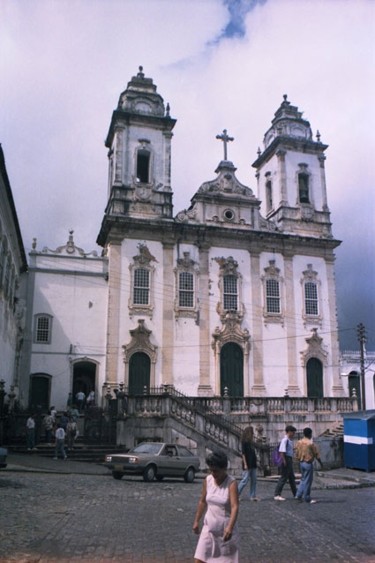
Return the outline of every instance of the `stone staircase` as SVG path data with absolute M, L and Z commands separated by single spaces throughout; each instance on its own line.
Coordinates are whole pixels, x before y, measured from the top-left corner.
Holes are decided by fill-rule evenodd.
M 76 461 L 99 463 L 103 462 L 106 454 L 109 453 L 118 451 L 124 452 L 124 447 L 119 448 L 115 445 L 107 444 L 86 444 L 83 442 L 79 442 L 75 444 L 74 449 L 69 450 L 65 449 L 69 459 Z M 9 452 L 16 453 L 22 453 L 41 456 L 49 458 L 53 458 L 55 453 L 55 448 L 53 444 L 38 443 L 36 451 L 27 451 L 26 445 L 20 444 L 11 445 L 7 446 Z

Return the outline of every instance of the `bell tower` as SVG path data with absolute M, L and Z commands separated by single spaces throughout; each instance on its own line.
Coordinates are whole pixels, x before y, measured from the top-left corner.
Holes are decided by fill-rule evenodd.
M 146 78 L 140 65 L 138 74 L 132 78 L 120 96 L 117 108 L 113 113 L 111 122 L 105 145 L 108 149 L 109 168 L 108 179 L 108 201 L 106 216 L 118 215 L 142 219 L 163 218 L 172 218 L 171 163 L 171 147 L 172 131 L 176 121 L 169 116 L 169 103 L 165 107 L 164 102 L 151 78 Z
M 262 200 L 261 211 L 266 218 L 272 220 L 281 231 L 302 235 L 332 238 L 330 215 L 327 202 L 325 171 L 324 163 L 325 159 L 324 151 L 329 147 L 321 142 L 319 131 L 313 141 L 310 123 L 302 117 L 302 113 L 287 100 L 288 96 L 284 95 L 284 99 L 276 113 L 270 127 L 264 137 L 264 151 L 258 150 L 258 157 L 252 166 L 256 168 L 256 173 L 258 184 L 258 197 Z

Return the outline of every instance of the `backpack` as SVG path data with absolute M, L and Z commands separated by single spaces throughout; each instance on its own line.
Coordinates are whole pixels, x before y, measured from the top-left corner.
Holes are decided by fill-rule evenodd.
M 280 443 L 282 442 L 279 442 L 272 452 L 271 459 L 272 460 L 272 464 L 278 467 L 280 467 L 283 463 L 283 458 L 280 453 L 279 451 Z

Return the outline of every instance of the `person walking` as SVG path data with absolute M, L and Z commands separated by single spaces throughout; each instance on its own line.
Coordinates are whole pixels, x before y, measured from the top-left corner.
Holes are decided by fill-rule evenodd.
M 245 428 L 242 436 L 241 445 L 242 456 L 243 472 L 242 478 L 238 486 L 238 495 L 240 496 L 243 490 L 250 481 L 250 488 L 249 497 L 251 501 L 257 501 L 259 500 L 256 495 L 257 471 L 257 460 L 253 437 L 253 427 L 249 426 Z
M 31 414 L 28 418 L 26 424 L 27 451 L 28 450 L 29 451 L 36 450 L 35 443 L 35 414 Z
M 235 478 L 227 474 L 228 459 L 225 453 L 214 452 L 205 459 L 210 472 L 203 482 L 202 490 L 193 524 L 193 533 L 200 534 L 194 557 L 194 563 L 239 563 L 239 552 L 238 548 L 239 536 L 236 524 L 239 508 L 237 484 Z M 204 513 L 204 519 L 202 529 L 200 533 L 200 521 Z
M 79 412 L 83 412 L 81 411 L 83 410 L 86 397 L 82 390 L 81 390 L 76 393 L 75 398 L 76 402 Z
M 303 431 L 304 437 L 296 443 L 296 454 L 300 464 L 301 476 L 301 480 L 297 490 L 296 497 L 297 500 L 304 501 L 310 504 L 316 504 L 316 500 L 311 499 L 311 490 L 313 479 L 313 463 L 316 458 L 322 468 L 322 466 L 319 451 L 312 440 L 312 428 L 306 427 Z
M 55 447 L 55 455 L 53 459 L 57 460 L 60 454 L 65 461 L 67 458 L 64 447 L 65 437 L 65 431 L 61 424 L 57 424 L 57 429 L 55 433 L 56 444 Z
M 294 449 L 293 440 L 296 430 L 295 426 L 287 425 L 285 429 L 285 435 L 280 443 L 279 450 L 282 460 L 280 477 L 276 485 L 274 496 L 274 500 L 279 501 L 285 501 L 286 499 L 280 495 L 283 488 L 288 480 L 293 496 L 295 498 L 297 490 L 293 466 L 293 457 Z

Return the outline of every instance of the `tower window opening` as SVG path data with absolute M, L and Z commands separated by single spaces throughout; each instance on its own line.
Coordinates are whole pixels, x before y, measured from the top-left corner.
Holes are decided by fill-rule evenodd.
M 137 155 L 137 168 L 136 172 L 137 182 L 144 183 L 149 183 L 149 175 L 150 153 L 145 150 L 138 150 Z
M 300 203 L 310 203 L 309 194 L 309 178 L 308 174 L 300 173 L 298 177 L 299 199 Z
M 269 179 L 266 183 L 266 202 L 267 212 L 270 212 L 273 208 L 272 188 L 272 181 L 270 180 Z

